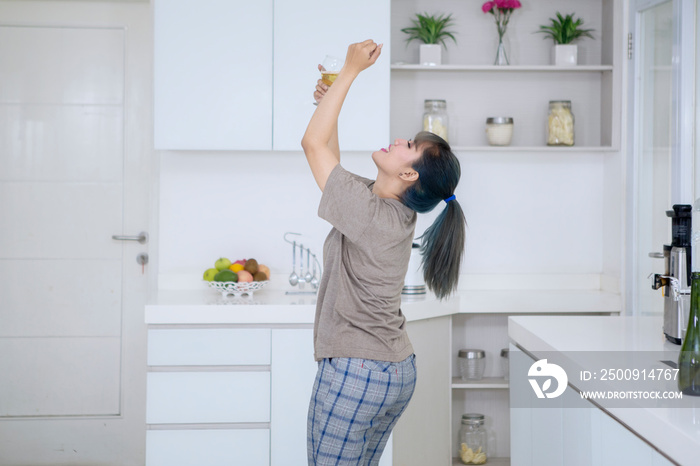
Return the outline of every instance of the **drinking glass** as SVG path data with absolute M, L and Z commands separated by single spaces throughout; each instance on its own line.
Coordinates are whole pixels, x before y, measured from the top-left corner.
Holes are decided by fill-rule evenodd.
M 321 74 L 323 83 L 329 86 L 334 82 L 343 64 L 341 60 L 335 56 L 327 55 L 323 61 Z

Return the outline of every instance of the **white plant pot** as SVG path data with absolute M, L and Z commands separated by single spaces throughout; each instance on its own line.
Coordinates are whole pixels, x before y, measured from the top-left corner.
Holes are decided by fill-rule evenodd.
M 554 66 L 577 66 L 577 45 L 572 45 L 568 44 L 566 45 L 553 45 L 551 52 L 551 59 Z
M 421 44 L 419 51 L 419 63 L 422 65 L 434 66 L 441 65 L 441 44 Z

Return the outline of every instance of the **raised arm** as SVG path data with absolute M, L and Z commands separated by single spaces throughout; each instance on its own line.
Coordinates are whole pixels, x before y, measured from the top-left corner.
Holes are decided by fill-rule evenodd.
M 328 145 L 329 147 L 336 157 L 339 162 L 340 159 L 340 154 L 338 134 L 337 121 L 335 127 Z M 318 79 L 317 83 L 316 88 L 313 95 L 317 106 L 323 98 L 330 87 L 324 83 L 322 79 Z M 323 71 L 324 69 L 319 63 L 318 67 L 319 71 Z
M 339 150 L 334 149 L 337 145 L 337 123 L 339 114 L 346 96 L 355 78 L 365 69 L 375 63 L 381 53 L 381 45 L 378 45 L 371 40 L 349 45 L 344 65 L 335 81 L 320 101 L 312 117 L 302 140 L 302 146 L 315 179 L 322 192 L 331 172 L 339 162 Z

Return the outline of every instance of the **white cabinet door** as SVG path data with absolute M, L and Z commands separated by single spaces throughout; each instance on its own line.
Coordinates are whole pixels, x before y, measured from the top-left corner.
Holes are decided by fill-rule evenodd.
M 148 430 L 147 435 L 147 444 L 146 465 L 151 466 L 219 466 L 226 465 L 269 466 L 269 429 L 201 429 L 199 430 Z
M 306 429 L 308 408 L 317 367 L 313 352 L 313 329 L 273 329 L 272 334 L 271 367 L 271 455 L 270 462 L 271 466 L 281 466 L 295 464 L 306 464 L 307 459 L 306 448 Z
M 196 372 L 152 372 L 148 374 L 146 420 L 147 424 L 186 424 L 209 423 L 263 423 L 270 421 L 270 372 L 246 372 L 242 371 L 222 372 Z
M 274 0 L 274 70 L 273 149 L 278 150 L 301 150 L 300 143 L 306 127 L 315 108 L 312 95 L 317 81 L 320 77 L 317 66 L 326 55 L 334 55 L 344 60 L 348 44 L 369 39 L 384 44 L 382 54 L 377 63 L 359 76 L 347 97 L 339 121 L 339 136 L 341 150 L 375 150 L 388 144 L 389 134 L 390 64 L 390 0 L 358 0 L 351 2 L 320 2 L 313 0 Z
M 149 329 L 148 334 L 148 352 L 147 361 L 149 366 L 214 366 L 237 365 L 270 365 L 270 329 L 188 329 Z
M 154 5 L 154 140 L 156 149 L 188 150 L 270 150 L 272 137 L 272 0 L 258 0 L 254 2 L 239 0 L 157 0 Z

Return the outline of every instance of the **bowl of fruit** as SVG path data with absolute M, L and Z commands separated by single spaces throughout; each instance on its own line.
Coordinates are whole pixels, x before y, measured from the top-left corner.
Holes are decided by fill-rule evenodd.
M 261 289 L 269 283 L 270 274 L 270 270 L 267 266 L 258 263 L 256 259 L 243 259 L 232 262 L 227 258 L 222 257 L 215 262 L 214 267 L 206 270 L 203 275 L 203 279 L 208 286 L 217 290 L 225 297 L 232 295 L 238 297 L 245 295 L 252 297 L 254 292 Z

